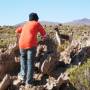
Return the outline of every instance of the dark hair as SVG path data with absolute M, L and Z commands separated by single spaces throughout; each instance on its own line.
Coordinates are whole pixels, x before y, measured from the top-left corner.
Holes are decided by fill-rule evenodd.
M 32 20 L 37 21 L 38 21 L 39 17 L 38 17 L 37 13 L 30 13 L 29 16 L 29 21 L 34 21 Z

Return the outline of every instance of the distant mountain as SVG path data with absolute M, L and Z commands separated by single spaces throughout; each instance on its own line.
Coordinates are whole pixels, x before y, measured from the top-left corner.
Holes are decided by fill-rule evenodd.
M 82 19 L 74 20 L 70 22 L 62 23 L 63 24 L 74 25 L 90 25 L 90 19 L 86 18 L 84 18 Z M 54 26 L 55 25 L 62 24 L 60 22 L 53 22 L 45 21 L 41 21 L 39 22 L 43 25 L 51 26 L 50 25 Z M 23 22 L 15 25 L 16 27 L 19 26 L 23 25 L 26 21 Z
M 26 21 L 19 23 L 14 26 L 18 27 L 23 25 L 27 22 Z
M 84 19 L 75 20 L 70 22 L 64 23 L 66 24 L 79 25 L 90 25 L 90 19 L 86 18 L 82 18 Z
M 52 25 L 52 26 L 60 24 L 58 22 L 54 22 L 44 21 L 39 22 L 43 25 L 47 25 L 48 26 Z
M 52 22 L 46 21 L 41 21 L 39 22 L 43 25 L 51 26 L 49 25 L 55 26 L 53 25 L 58 25 L 60 23 L 56 22 Z M 25 21 L 23 22 L 22 22 L 18 24 L 15 25 L 16 27 L 21 26 L 27 22 Z

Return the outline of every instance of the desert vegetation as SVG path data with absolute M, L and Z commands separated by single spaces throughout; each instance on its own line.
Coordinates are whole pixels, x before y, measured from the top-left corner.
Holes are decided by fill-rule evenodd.
M 39 90 L 90 90 L 90 76 L 89 78 L 90 70 L 90 48 L 88 44 L 86 43 L 90 41 L 90 26 L 88 25 L 70 25 L 58 24 L 57 26 L 52 25 L 48 26 L 49 25 L 44 25 L 44 27 L 47 33 L 47 38 L 46 42 L 47 48 L 48 49 L 43 52 L 39 51 L 37 51 L 42 53 L 38 54 L 37 60 L 39 64 L 35 64 L 38 68 L 39 66 L 39 71 L 36 69 L 34 77 L 36 79 L 39 81 L 38 84 L 32 89 Z M 1 81 L 2 83 L 2 79 L 5 75 L 5 74 L 9 74 L 11 77 L 12 82 L 14 80 L 13 78 L 14 76 L 17 77 L 18 70 L 17 69 L 17 73 L 14 68 L 19 66 L 19 62 L 18 60 L 18 64 L 15 60 L 19 58 L 19 52 L 17 48 L 17 46 L 15 46 L 16 39 L 15 32 L 16 27 L 14 26 L 0 26 L 0 69 Z M 24 87 L 22 86 L 17 86 L 9 85 L 8 89 L 7 90 L 24 90 Z M 60 38 L 61 43 L 58 44 L 58 43 L 55 29 L 58 28 L 58 31 L 61 37 Z M 70 37 L 67 39 L 64 37 L 63 39 L 63 35 L 66 36 Z M 38 36 L 38 41 L 41 41 L 40 36 Z M 71 57 L 71 53 L 74 52 L 74 48 L 76 50 L 74 54 L 73 53 Z M 40 60 L 42 61 L 43 59 L 43 66 L 41 61 L 41 63 L 40 64 Z M 77 42 L 77 44 L 73 43 L 71 43 L 75 41 Z M 2 70 L 3 67 L 5 70 L 5 72 L 3 71 Z M 46 53 L 46 57 L 47 58 L 43 57 Z M 12 66 L 12 70 L 10 70 L 8 69 L 11 68 Z M 44 68 L 44 64 L 46 67 L 48 68 Z M 73 59 L 72 57 L 75 55 L 75 56 Z M 9 61 L 9 63 L 11 64 L 7 65 Z M 4 68 L 8 68 L 6 69 Z M 20 68 L 16 68 L 18 69 Z M 13 89 L 12 88 L 13 86 Z
M 2 47 L 7 48 L 5 47 L 9 46 L 10 43 L 14 44 L 12 43 L 14 43 L 16 39 L 15 38 L 15 27 L 13 26 L 0 26 L 0 48 L 4 48 Z

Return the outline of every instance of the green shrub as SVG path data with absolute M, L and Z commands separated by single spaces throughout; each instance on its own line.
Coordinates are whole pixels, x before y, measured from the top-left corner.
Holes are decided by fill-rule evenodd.
M 77 68 L 73 68 L 70 72 L 70 81 L 77 90 L 90 90 L 90 59 L 86 61 L 88 62 L 86 63 L 85 63 L 81 66 Z

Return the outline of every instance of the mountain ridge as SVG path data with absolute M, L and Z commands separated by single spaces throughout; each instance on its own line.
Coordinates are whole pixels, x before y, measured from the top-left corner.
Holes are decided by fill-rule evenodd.
M 64 23 L 66 24 L 79 25 L 90 25 L 90 19 L 86 18 L 81 18 L 83 19 L 79 19 L 68 22 Z
M 39 22 L 43 25 L 51 26 L 50 25 L 54 26 L 59 24 L 72 25 L 90 25 L 90 19 L 86 18 L 81 18 L 83 19 L 79 19 L 68 22 L 63 23 L 59 22 L 55 22 L 47 21 L 41 21 Z M 22 22 L 18 24 L 14 25 L 16 26 L 20 26 L 23 25 L 26 21 Z

